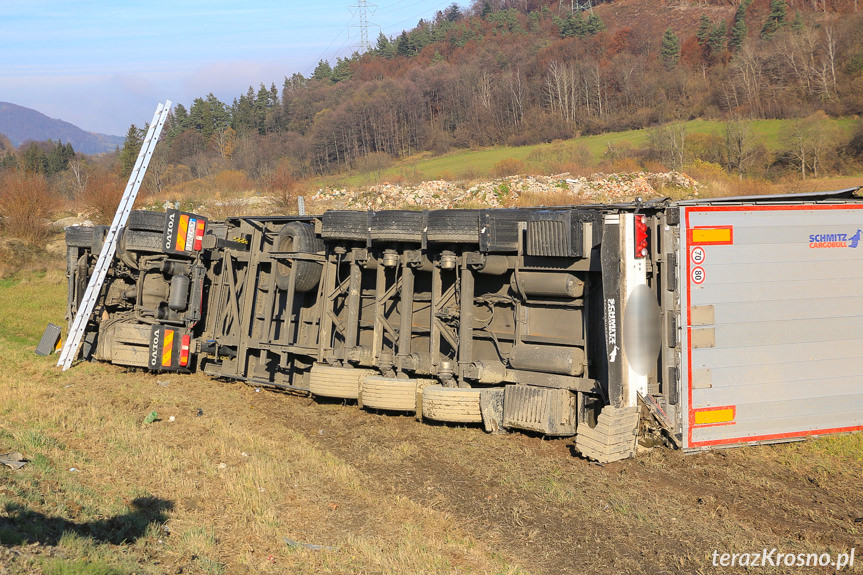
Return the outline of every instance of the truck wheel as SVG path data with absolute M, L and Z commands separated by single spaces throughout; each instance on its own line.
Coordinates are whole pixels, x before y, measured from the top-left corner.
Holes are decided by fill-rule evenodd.
M 320 280 L 323 266 L 318 262 L 305 260 L 283 260 L 276 263 L 275 268 L 275 279 L 277 287 L 282 290 L 288 290 L 292 277 L 292 267 L 296 292 L 306 292 L 315 288 Z M 274 244 L 273 251 L 282 252 L 297 252 L 314 254 L 324 250 L 323 242 L 315 236 L 313 226 L 300 222 L 291 222 L 282 227 Z
M 166 214 L 163 212 L 158 212 L 143 210 L 132 210 L 129 215 L 126 228 L 136 230 L 162 232 L 164 231 Z
M 361 379 L 378 373 L 368 369 L 358 369 L 316 364 L 310 369 L 309 384 L 309 390 L 312 394 L 317 396 L 347 399 L 357 399 L 359 395 L 359 387 Z
M 70 226 L 65 229 L 65 240 L 68 247 L 78 247 L 89 248 L 93 245 L 94 232 L 94 228 L 87 226 Z
M 323 214 L 321 218 L 322 224 L 322 237 L 332 239 L 359 241 L 366 242 L 369 238 L 370 216 L 368 212 L 363 211 L 343 210 L 329 210 Z
M 479 243 L 479 218 L 480 210 L 474 209 L 454 209 L 452 210 L 437 210 L 429 212 L 427 223 L 427 238 L 429 242 L 446 243 Z
M 424 387 L 422 395 L 422 409 L 423 417 L 436 421 L 462 423 L 482 423 L 482 418 L 480 406 L 480 389 L 470 388 L 451 388 L 438 385 Z
M 375 213 L 372 217 L 370 236 L 373 240 L 407 242 L 421 242 L 422 238 L 423 222 L 423 212 L 404 210 L 388 210 Z
M 143 252 L 152 253 L 161 253 L 163 246 L 162 244 L 163 234 L 160 232 L 126 229 L 123 234 L 122 241 L 123 251 Z
M 377 376 L 365 377 L 361 382 L 362 407 L 376 409 L 396 411 L 407 411 L 412 412 L 416 411 L 416 391 L 417 387 L 416 380 L 388 378 Z

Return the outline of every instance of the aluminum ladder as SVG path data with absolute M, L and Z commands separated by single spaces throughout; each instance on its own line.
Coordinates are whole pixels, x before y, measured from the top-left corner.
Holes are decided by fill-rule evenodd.
M 159 104 L 152 120 L 110 228 L 106 236 L 94 270 L 73 321 L 66 341 L 62 348 L 58 365 L 65 371 L 70 367 L 77 356 L 84 333 L 107 275 L 108 270 L 116 252 L 119 231 L 124 227 L 134 204 L 143 179 L 171 107 L 171 103 L 168 99 L 165 104 Z

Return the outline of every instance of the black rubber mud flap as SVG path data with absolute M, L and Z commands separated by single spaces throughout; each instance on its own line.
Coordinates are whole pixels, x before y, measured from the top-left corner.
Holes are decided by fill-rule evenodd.
M 162 243 L 162 250 L 168 254 L 192 257 L 202 250 L 202 243 L 207 227 L 207 219 L 195 214 L 172 209 L 167 211 L 165 216 Z
M 190 365 L 191 337 L 188 331 L 156 325 L 152 327 L 150 338 L 148 364 L 149 369 L 155 371 L 188 371 Z
M 622 303 L 620 293 L 621 273 L 620 266 L 622 262 L 620 240 L 620 222 L 612 220 L 604 222 L 601 250 L 601 257 L 603 292 L 603 300 L 605 335 L 605 348 L 607 364 L 608 384 L 608 398 L 610 405 L 617 407 L 623 407 L 623 368 L 621 343 L 622 339 Z

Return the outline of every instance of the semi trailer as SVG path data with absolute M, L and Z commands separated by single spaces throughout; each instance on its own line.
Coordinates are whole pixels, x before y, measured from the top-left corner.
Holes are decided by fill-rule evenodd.
M 84 332 L 79 357 L 155 371 L 204 373 L 277 390 L 348 400 L 365 409 L 415 413 L 417 419 L 480 426 L 489 432 L 518 431 L 573 439 L 582 456 L 605 463 L 634 455 L 639 441 L 691 450 L 788 440 L 863 429 L 863 202 L 854 189 L 822 193 L 674 201 L 660 199 L 619 204 L 503 209 L 328 211 L 318 216 L 233 217 L 219 222 L 186 211 L 133 211 L 117 239 L 116 252 Z M 105 226 L 67 228 L 68 320 L 75 318 L 106 234 Z

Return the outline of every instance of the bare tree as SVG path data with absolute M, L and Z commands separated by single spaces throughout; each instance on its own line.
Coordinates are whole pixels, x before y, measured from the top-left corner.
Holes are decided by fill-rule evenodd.
M 834 152 L 839 147 L 840 131 L 824 112 L 820 110 L 807 117 L 795 121 L 782 133 L 782 139 L 785 143 L 787 152 L 796 162 L 800 170 L 801 178 L 806 179 L 808 169 L 814 177 L 818 177 L 819 169 L 823 172 L 823 165 L 827 156 Z
M 682 169 L 685 161 L 685 149 L 686 131 L 685 124 L 681 122 L 675 124 L 667 123 L 651 130 L 650 135 L 650 147 L 652 152 L 659 157 L 662 162 L 670 169 L 674 171 L 678 171 Z
M 836 62 L 837 42 L 834 28 L 831 26 L 825 27 L 825 51 L 829 64 L 832 80 L 832 88 L 835 93 L 836 90 Z
M 756 140 L 752 132 L 750 123 L 739 118 L 728 120 L 725 126 L 726 135 L 725 144 L 729 170 L 736 170 L 741 181 L 749 164 L 757 154 Z
M 525 102 L 527 94 L 524 79 L 520 69 L 516 69 L 507 79 L 507 85 L 509 90 L 511 105 L 511 109 L 515 125 L 519 126 L 523 123 Z
M 86 161 L 78 157 L 74 157 L 68 164 L 70 172 L 73 176 L 74 188 L 74 193 L 75 197 L 80 197 L 86 191 L 89 180 L 89 172 Z

